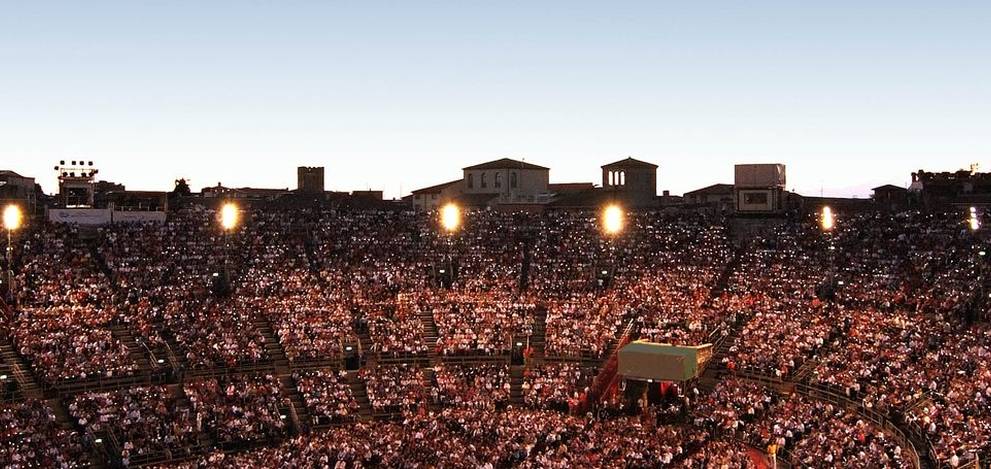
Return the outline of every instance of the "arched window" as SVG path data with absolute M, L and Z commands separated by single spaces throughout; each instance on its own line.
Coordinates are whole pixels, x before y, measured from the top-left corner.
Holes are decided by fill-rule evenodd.
M 467 177 L 467 185 L 469 189 L 473 189 L 474 187 L 474 179 L 473 174 L 469 173 Z
M 487 188 L 487 174 L 484 172 L 482 172 L 480 178 L 481 188 Z
M 503 174 L 500 172 L 496 172 L 494 178 L 494 185 L 497 189 L 502 187 L 501 175 Z
M 510 178 L 510 187 L 514 189 L 517 188 L 518 184 L 518 177 L 516 172 L 515 171 L 511 173 Z

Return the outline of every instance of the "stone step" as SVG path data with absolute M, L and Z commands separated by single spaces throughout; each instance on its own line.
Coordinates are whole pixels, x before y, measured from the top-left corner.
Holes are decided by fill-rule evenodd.
M 312 419 L 309 410 L 305 404 L 305 400 L 298 388 L 294 379 L 288 374 L 278 375 L 278 377 L 284 393 L 292 403 L 296 413 L 298 420 L 303 428 L 297 428 L 297 433 L 305 433 L 309 432 L 312 425 Z
M 60 427 L 67 430 L 77 430 L 75 421 L 68 413 L 61 401 L 53 398 L 47 400 L 47 403 L 52 410 Z
M 138 343 L 129 329 L 126 325 L 117 324 L 110 327 L 111 334 L 128 348 L 129 355 L 134 362 L 142 369 L 149 369 L 156 368 L 157 364 L 152 364 L 148 358 L 147 350 Z
M 22 357 L 11 344 L 2 344 L 0 347 L 0 357 L 2 357 L 2 361 L 9 365 L 13 375 L 10 379 L 15 379 L 21 392 L 25 397 L 36 398 L 42 398 L 44 392 L 40 382 L 34 374 L 27 360 Z
M 511 388 L 510 393 L 510 402 L 518 405 L 523 403 L 523 395 L 522 390 L 524 367 L 522 366 L 512 366 L 510 369 L 510 384 Z
M 347 381 L 352 390 L 353 395 L 360 408 L 359 413 L 363 419 L 369 419 L 372 417 L 372 413 L 370 401 L 364 381 L 358 376 L 358 372 L 354 371 L 349 371 L 347 374 Z
M 290 369 L 291 365 L 285 352 L 285 350 L 274 331 L 270 322 L 264 318 L 256 318 L 253 322 L 253 326 L 264 339 L 264 343 L 266 354 L 271 360 L 274 368 L 280 373 L 288 373 Z

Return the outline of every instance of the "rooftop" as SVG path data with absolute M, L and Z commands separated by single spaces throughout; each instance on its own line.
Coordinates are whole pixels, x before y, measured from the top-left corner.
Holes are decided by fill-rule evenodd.
M 501 159 L 463 168 L 465 170 L 479 170 L 502 169 L 515 169 L 538 170 L 550 170 L 548 168 L 517 160 L 506 158 Z
M 412 194 L 416 195 L 421 194 L 427 194 L 440 193 L 445 189 L 453 185 L 461 183 L 463 181 L 460 179 L 428 187 L 412 191 Z
M 594 183 L 588 182 L 581 182 L 579 183 L 552 183 L 548 184 L 548 190 L 552 192 L 575 192 L 595 189 Z
M 0 177 L 12 177 L 26 179 L 28 179 L 23 176 L 22 176 L 15 172 L 10 170 L 0 170 Z
M 654 169 L 658 168 L 658 165 L 628 157 L 628 158 L 622 160 L 607 164 L 602 166 L 602 168 L 610 168 L 614 167 L 631 168 L 649 168 Z
M 683 195 L 687 196 L 709 194 L 720 194 L 731 193 L 734 188 L 734 184 L 723 184 L 715 184 L 692 191 L 688 192 Z
M 906 191 L 909 189 L 891 184 L 887 184 L 885 185 L 879 186 L 872 189 L 874 191 Z

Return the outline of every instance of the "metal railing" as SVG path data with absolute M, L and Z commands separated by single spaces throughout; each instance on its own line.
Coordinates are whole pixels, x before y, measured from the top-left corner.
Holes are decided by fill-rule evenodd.
M 865 407 L 861 404 L 835 392 L 830 389 L 818 386 L 787 381 L 780 378 L 763 375 L 756 373 L 743 371 L 736 373 L 736 377 L 757 383 L 780 392 L 785 392 L 787 388 L 792 388 L 797 393 L 813 399 L 832 403 L 845 409 L 850 410 L 879 427 L 893 437 L 899 446 L 908 449 L 910 460 L 914 468 L 922 468 L 921 462 L 917 448 L 906 434 L 883 414 Z
M 894 437 L 898 444 L 904 448 L 908 448 L 913 467 L 918 468 L 922 467 L 918 451 L 916 447 L 903 431 L 888 419 L 886 415 L 865 407 L 861 404 L 846 397 L 835 393 L 831 390 L 798 382 L 794 388 L 799 393 L 818 400 L 824 400 L 853 411 L 859 416 L 868 420 Z

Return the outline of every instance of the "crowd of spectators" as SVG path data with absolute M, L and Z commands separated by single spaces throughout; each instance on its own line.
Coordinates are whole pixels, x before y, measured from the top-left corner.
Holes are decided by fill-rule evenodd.
M 488 365 L 448 365 L 440 366 L 435 369 L 436 386 L 432 391 L 434 401 L 444 406 L 473 407 L 483 409 L 501 408 L 508 404 L 511 393 L 510 371 L 507 365 L 486 364 Z
M 41 401 L 31 399 L 22 402 L 0 403 L 0 465 L 13 469 L 24 469 L 42 467 L 75 468 L 89 466 L 79 434 L 60 427 L 51 408 Z
M 725 226 L 703 218 L 670 216 L 651 214 L 631 214 L 626 234 L 605 237 L 599 230 L 593 217 L 555 214 L 546 220 L 537 243 L 534 265 L 534 285 L 538 296 L 547 304 L 547 352 L 549 356 L 602 358 L 631 318 L 636 320 L 641 337 L 654 341 L 684 345 L 700 345 L 708 342 L 722 325 L 724 311 L 709 304 L 712 291 L 725 269 L 732 253 Z
M 868 407 L 884 412 L 900 410 L 920 398 L 936 384 L 920 365 L 925 361 L 934 366 L 927 352 L 933 337 L 926 332 L 938 330 L 926 317 L 911 318 L 905 310 L 892 310 L 885 313 L 870 309 L 855 309 L 850 312 L 850 327 L 836 342 L 830 351 L 822 355 L 819 362 L 809 377 L 810 382 L 829 387 L 848 397 L 861 401 Z
M 596 359 L 602 358 L 617 337 L 624 324 L 624 310 L 605 297 L 589 293 L 576 294 L 570 298 L 549 302 L 546 323 L 546 356 L 577 358 L 588 357 Z
M 560 356 L 601 358 L 620 330 L 631 305 L 609 306 L 629 297 L 625 288 L 597 293 L 592 287 L 594 257 L 628 264 L 616 274 L 658 297 L 677 289 L 697 300 L 703 298 L 727 252 L 724 231 L 699 220 L 668 220 L 646 215 L 636 217 L 635 235 L 606 242 L 596 228 L 595 216 L 555 213 L 542 216 L 477 212 L 468 212 L 462 232 L 445 234 L 429 218 L 398 211 L 310 211 L 246 210 L 240 227 L 227 234 L 220 232 L 213 210 L 194 207 L 176 211 L 166 223 L 125 224 L 102 228 L 97 248 L 117 283 L 123 321 L 133 328 L 141 341 L 153 348 L 169 343 L 177 347 L 176 353 L 191 367 L 231 367 L 268 359 L 264 340 L 253 325 L 261 317 L 270 322 L 291 361 L 340 356 L 344 347 L 357 341 L 352 328 L 356 316 L 368 327 L 373 353 L 422 353 L 429 345 L 420 341 L 423 327 L 413 313 L 431 308 L 439 330 L 438 351 L 447 354 L 495 354 L 508 352 L 515 340 L 532 336 L 536 302 L 547 300 L 547 352 Z M 637 312 L 656 311 L 653 338 L 689 341 L 699 340 L 711 332 L 712 321 L 698 307 L 677 309 L 685 320 L 673 320 L 668 314 L 671 297 L 647 306 L 639 305 Z M 438 289 L 429 272 L 449 259 L 457 260 L 459 275 L 450 290 Z M 228 271 L 236 286 L 232 298 L 210 298 L 216 274 Z M 680 258 L 683 271 L 658 279 L 639 280 L 640 270 L 676 265 Z M 532 250 L 531 290 L 519 291 L 523 251 Z M 303 233 L 313 233 L 312 261 Z M 668 288 L 675 276 L 682 279 L 679 286 Z
M 907 453 L 892 436 L 864 417 L 828 402 L 814 399 L 798 394 L 783 396 L 756 384 L 731 378 L 720 382 L 711 393 L 702 395 L 698 400 L 693 411 L 694 422 L 697 426 L 710 429 L 717 434 L 748 442 L 753 447 L 764 449 L 772 445 L 782 454 L 801 467 L 814 467 L 822 463 L 829 467 L 905 467 L 911 465 Z
M 762 461 L 762 456 L 756 456 L 759 452 L 743 443 L 736 441 L 706 440 L 697 452 L 686 458 L 681 467 L 704 469 L 711 468 L 728 469 L 732 468 L 747 469 L 756 469 L 767 466 L 757 462 Z
M 89 309 L 66 306 L 47 308 L 26 308 L 20 311 L 14 323 L 13 338 L 20 354 L 29 360 L 39 376 L 45 383 L 52 384 L 67 380 L 120 376 L 130 374 L 138 370 L 138 365 L 134 362 L 126 345 L 113 335 L 112 331 L 104 327 L 105 323 L 99 314 Z
M 266 440 L 283 435 L 287 428 L 286 415 L 282 410 L 285 405 L 285 399 L 282 394 L 278 379 L 270 375 L 209 379 L 187 382 L 184 386 L 184 391 L 192 405 L 197 430 L 211 434 L 218 443 L 246 442 Z
M 651 342 L 690 346 L 710 343 L 715 335 L 726 330 L 725 320 L 728 316 L 723 308 L 711 304 L 710 291 L 716 280 L 714 271 L 686 266 L 664 270 L 638 278 L 634 284 L 621 288 L 625 295 L 621 300 L 627 310 L 624 316 L 636 319 L 640 337 Z
M 345 422 L 357 418 L 360 408 L 352 389 L 346 378 L 346 373 L 326 370 L 307 371 L 294 373 L 294 379 L 306 405 L 316 425 L 321 425 Z
M 336 359 L 344 356 L 346 347 L 358 341 L 352 328 L 353 318 L 350 310 L 346 305 L 327 303 L 318 294 L 314 296 L 270 299 L 261 297 L 255 301 L 258 308 L 270 315 L 274 329 L 289 361 L 294 362 L 313 361 L 323 359 Z
M 137 387 L 108 392 L 94 392 L 81 394 L 74 397 L 67 406 L 69 414 L 75 418 L 81 427 L 94 434 L 112 433 L 120 446 L 122 461 L 126 467 L 132 457 L 159 456 L 167 451 L 178 455 L 197 444 L 196 426 L 191 409 L 179 405 L 177 396 L 172 396 L 166 386 Z
M 788 259 L 783 262 L 744 262 L 736 271 L 735 291 L 754 297 L 758 291 L 762 295 L 743 310 L 764 322 L 748 324 L 727 360 L 743 368 L 752 368 L 768 375 L 782 377 L 809 363 L 808 373 L 796 377 L 826 387 L 919 431 L 933 446 L 935 460 L 962 464 L 989 446 L 991 422 L 982 404 L 987 394 L 988 382 L 980 370 L 988 355 L 986 326 L 973 323 L 980 318 L 988 319 L 988 304 L 981 300 L 987 280 L 983 267 L 988 244 L 974 236 L 957 214 L 908 212 L 899 214 L 864 213 L 844 219 L 834 232 L 817 237 L 810 231 L 783 227 L 773 242 L 766 240 L 761 244 L 772 248 L 753 255 L 762 259 Z M 759 288 L 753 289 L 751 277 L 761 279 Z M 776 292 L 772 282 L 786 287 Z
M 991 333 L 987 325 L 977 325 L 952 337 L 952 343 L 945 344 L 943 348 L 927 355 L 923 361 L 928 365 L 926 378 L 930 384 L 923 401 L 918 403 L 908 412 L 907 419 L 914 427 L 920 429 L 933 444 L 938 458 L 943 461 L 967 461 L 974 458 L 974 454 L 991 444 L 991 369 L 987 366 L 991 359 L 991 352 L 987 340 Z
M 270 360 L 271 345 L 257 325 L 268 323 L 291 364 L 342 357 L 347 346 L 370 340 L 370 354 L 399 356 L 436 351 L 446 361 L 503 354 L 540 331 L 537 319 L 546 308 L 544 364 L 527 366 L 523 378 L 523 404 L 530 409 L 567 409 L 584 395 L 595 372 L 579 364 L 601 361 L 630 323 L 636 338 L 680 345 L 700 345 L 732 335 L 724 361 L 728 368 L 826 388 L 918 431 L 932 446 L 936 460 L 963 463 L 991 444 L 988 328 L 974 320 L 988 315 L 985 268 L 988 244 L 968 230 L 958 213 L 842 214 L 835 229 L 824 233 L 812 218 L 785 221 L 734 248 L 723 220 L 684 215 L 630 214 L 624 234 L 605 235 L 592 213 L 509 214 L 470 210 L 460 231 L 446 234 L 431 217 L 402 211 L 245 209 L 242 226 L 225 234 L 217 227 L 215 210 L 193 207 L 176 210 L 165 223 L 120 224 L 101 228 L 91 240 L 69 225 L 39 223 L 23 234 L 18 246 L 16 315 L 5 325 L 16 350 L 45 384 L 134 374 L 143 371 L 113 327 L 126 326 L 149 350 L 171 349 L 188 368 L 231 368 Z M 94 432 L 111 427 L 128 436 L 130 455 L 186 443 L 175 418 L 225 441 L 260 440 L 286 432 L 278 380 L 256 377 L 240 381 L 224 379 L 187 382 L 185 388 L 195 410 L 186 417 L 156 412 L 172 402 L 158 387 L 79 396 L 72 413 Z M 890 439 L 851 412 L 795 397 L 784 400 L 744 388 L 724 408 L 710 404 L 705 431 L 731 433 L 757 446 L 780 442 L 797 462 L 824 461 L 853 465 L 892 464 L 904 459 Z M 418 368 L 406 365 L 362 369 L 360 374 L 375 414 L 423 412 L 432 392 L 436 404 L 487 412 L 505 407 L 509 394 L 506 367 L 445 365 L 436 368 L 436 388 L 431 389 Z M 319 419 L 348 420 L 356 414 L 349 385 L 332 371 L 295 376 L 311 413 Z M 573 454 L 541 453 L 535 463 L 553 466 L 576 461 Z M 217 277 L 229 275 L 232 288 L 226 295 L 216 295 Z M 737 447 L 729 440 L 710 446 L 723 455 Z M 431 320 L 438 330 L 436 345 L 424 337 Z M 458 273 L 449 285 L 438 278 L 445 267 Z M 109 415 L 125 416 L 111 426 Z
M 728 441 L 709 441 L 707 432 L 687 427 L 648 427 L 635 417 L 607 420 L 570 416 L 556 412 L 508 409 L 504 411 L 469 409 L 447 409 L 437 413 L 408 417 L 401 422 L 358 423 L 349 428 L 336 428 L 324 434 L 295 438 L 278 447 L 257 450 L 232 456 L 218 453 L 205 456 L 195 463 L 195 467 L 452 467 L 491 468 L 506 467 L 539 468 L 603 467 L 614 468 L 653 468 L 657 467 L 718 468 L 756 467 L 748 455 L 745 445 Z
M 443 295 L 439 302 L 433 304 L 433 316 L 439 335 L 437 345 L 438 351 L 445 355 L 492 355 L 506 353 L 512 348 L 514 337 L 529 337 L 533 332 L 534 315 L 535 305 L 520 297 L 513 297 L 496 293 L 480 294 L 468 294 L 448 293 Z
M 391 414 L 417 412 L 426 402 L 427 388 L 421 368 L 407 364 L 400 364 L 370 368 L 363 368 L 358 376 L 365 381 L 368 396 L 372 410 L 374 414 Z
M 172 352 L 183 358 L 190 367 L 231 367 L 265 359 L 264 339 L 253 327 L 257 312 L 251 302 L 252 294 L 225 298 L 212 295 L 219 278 L 229 271 L 231 278 L 243 275 L 252 281 L 243 283 L 246 292 L 259 291 L 258 279 L 253 277 L 255 258 L 267 259 L 266 249 L 252 251 L 247 249 L 260 235 L 255 223 L 267 226 L 257 219 L 276 217 L 266 212 L 251 216 L 239 233 L 225 235 L 220 232 L 214 211 L 198 207 L 174 212 L 165 223 L 120 224 L 102 228 L 99 251 L 115 277 L 122 296 L 121 308 L 128 314 L 121 319 L 138 332 L 138 339 L 151 347 L 161 347 L 170 343 L 178 348 Z M 143 268 L 149 265 L 157 267 L 150 269 Z
M 371 351 L 382 356 L 395 356 L 423 354 L 430 349 L 423 337 L 423 325 L 419 317 L 420 308 L 427 308 L 417 303 L 416 298 L 420 295 L 410 294 L 400 295 L 395 303 L 374 304 L 370 303 L 365 305 L 363 320 L 367 328 L 373 348 Z
M 233 298 L 217 299 L 209 298 L 200 303 L 196 309 L 182 309 L 182 305 L 171 305 L 164 313 L 165 323 L 171 331 L 175 331 L 176 342 L 185 353 L 185 360 L 192 368 L 205 367 L 226 367 L 230 368 L 256 362 L 266 358 L 265 339 L 254 326 L 254 311 L 244 298 Z
M 332 210 L 319 214 L 318 223 L 313 231 L 315 261 L 321 278 L 331 289 L 328 296 L 360 304 L 394 301 L 400 292 L 415 292 L 428 287 L 427 275 L 431 262 L 425 256 L 425 243 L 430 231 L 424 219 L 408 212 L 390 211 L 342 211 Z
M 566 411 L 580 400 L 587 391 L 595 375 L 594 370 L 575 363 L 557 362 L 526 369 L 523 376 L 522 389 L 524 402 L 527 407 L 537 409 L 553 409 Z
M 632 246 L 627 248 L 631 255 L 625 257 L 614 289 L 618 292 L 610 300 L 625 309 L 625 316 L 636 319 L 641 338 L 654 342 L 693 346 L 711 342 L 717 333 L 725 332 L 728 307 L 713 303 L 713 293 L 732 256 L 732 250 L 725 225 L 704 219 L 692 218 L 662 218 L 642 216 L 634 218 L 635 224 Z
M 110 281 L 97 265 L 90 250 L 75 227 L 58 224 L 45 224 L 44 228 L 32 231 L 22 245 L 22 263 L 17 280 L 20 287 L 17 303 L 20 308 L 11 325 L 11 336 L 21 355 L 29 359 L 40 378 L 48 384 L 66 380 L 125 375 L 137 371 L 137 364 L 131 359 L 127 346 L 113 335 L 109 327 L 111 323 L 117 320 L 116 295 Z
M 815 301 L 807 304 L 796 304 L 789 300 L 781 300 L 762 295 L 748 298 L 752 314 L 732 346 L 727 360 L 733 361 L 738 368 L 755 370 L 763 374 L 780 378 L 792 374 L 823 347 L 833 335 L 838 334 L 842 323 L 831 306 Z

